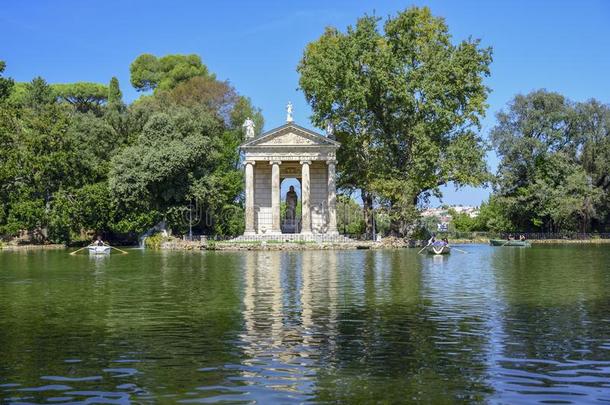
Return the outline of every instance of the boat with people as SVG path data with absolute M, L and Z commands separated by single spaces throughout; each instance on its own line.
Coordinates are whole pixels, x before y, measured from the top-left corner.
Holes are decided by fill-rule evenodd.
M 507 239 L 490 239 L 490 246 L 502 246 L 525 247 L 530 247 L 532 243 L 528 242 L 523 234 L 519 239 L 515 239 L 511 234 Z
M 70 255 L 74 255 L 83 250 L 87 249 L 91 255 L 103 255 L 110 254 L 113 249 L 127 255 L 127 252 L 125 251 L 107 244 L 102 240 L 99 235 L 96 240 L 89 245 L 85 246 L 70 253 Z
M 449 245 L 443 242 L 436 242 L 426 247 L 427 252 L 430 254 L 439 255 L 443 255 L 450 254 L 451 248 Z
M 437 240 L 435 234 L 432 234 L 431 238 L 429 239 L 428 244 L 421 249 L 418 253 L 422 253 L 425 250 L 427 253 L 435 255 L 442 255 L 449 254 L 451 250 L 449 243 L 447 238 L 442 238 L 444 239 Z
M 110 254 L 111 252 L 111 248 L 110 246 L 102 245 L 89 245 L 88 248 L 90 254 Z

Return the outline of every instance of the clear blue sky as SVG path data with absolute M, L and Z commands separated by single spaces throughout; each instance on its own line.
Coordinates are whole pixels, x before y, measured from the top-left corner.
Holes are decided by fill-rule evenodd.
M 483 130 L 485 136 L 493 125 L 495 112 L 504 107 L 515 94 L 542 88 L 559 92 L 577 101 L 595 98 L 610 103 L 610 1 L 446 1 L 410 2 L 382 1 L 227 1 L 223 2 L 183 1 L 39 1 L 3 0 L 0 4 L 0 59 L 8 63 L 6 74 L 20 81 L 28 81 L 38 74 L 51 83 L 78 81 L 108 82 L 113 75 L 119 78 L 127 102 L 139 97 L 129 84 L 129 64 L 140 54 L 196 53 L 219 78 L 229 80 L 241 93 L 250 97 L 263 110 L 267 129 L 283 124 L 285 103 L 290 100 L 295 104 L 295 122 L 308 127 L 310 111 L 298 88 L 298 76 L 295 69 L 306 44 L 320 36 L 325 26 L 332 25 L 342 30 L 365 13 L 386 17 L 412 5 L 428 5 L 435 15 L 445 17 L 455 41 L 471 36 L 494 48 L 492 75 L 487 84 L 492 90 Z M 445 189 L 445 202 L 453 204 L 477 204 L 488 195 L 489 190 L 467 189 L 456 191 L 451 187 Z M 495 168 L 498 160 L 492 154 L 488 158 L 490 167 Z

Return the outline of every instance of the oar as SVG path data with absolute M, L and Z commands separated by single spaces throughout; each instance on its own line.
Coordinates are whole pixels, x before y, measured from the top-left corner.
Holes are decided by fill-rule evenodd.
M 430 243 L 429 243 L 421 249 L 418 253 L 419 254 L 425 249 L 429 246 L 430 246 Z
M 468 252 L 454 247 L 451 247 L 451 249 L 453 249 L 463 253 L 468 254 Z
M 75 251 L 70 253 L 70 255 L 73 255 L 80 251 L 89 247 L 91 245 L 87 245 L 87 246 L 81 248 Z
M 104 245 L 111 247 L 111 248 L 119 251 L 124 254 L 128 254 L 129 253 L 125 251 L 120 249 L 107 244 L 103 242 Z

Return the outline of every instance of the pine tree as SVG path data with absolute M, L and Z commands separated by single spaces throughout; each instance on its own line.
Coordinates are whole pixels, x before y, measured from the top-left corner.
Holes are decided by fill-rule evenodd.
M 123 104 L 122 99 L 122 93 L 119 86 L 119 82 L 116 77 L 112 77 L 109 84 L 108 95 L 108 106 L 119 106 Z

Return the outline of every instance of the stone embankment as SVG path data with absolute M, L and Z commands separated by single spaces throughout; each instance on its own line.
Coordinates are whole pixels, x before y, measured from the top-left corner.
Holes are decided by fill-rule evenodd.
M 370 241 L 363 241 L 351 240 L 344 238 L 339 241 L 334 241 L 329 239 L 317 241 L 313 239 L 307 240 L 262 240 L 258 241 L 252 240 L 236 240 L 216 241 L 212 240 L 190 241 L 174 238 L 168 238 L 160 242 L 160 249 L 165 250 L 198 250 L 231 251 L 264 250 L 272 251 L 283 250 L 347 250 L 370 249 L 384 249 L 395 248 L 416 247 L 421 244 L 417 241 L 409 241 L 397 238 L 385 238 L 378 242 Z
M 64 249 L 66 245 L 60 244 L 6 244 L 0 243 L 0 250 L 7 251 L 12 251 L 35 250 L 45 250 L 60 249 Z

